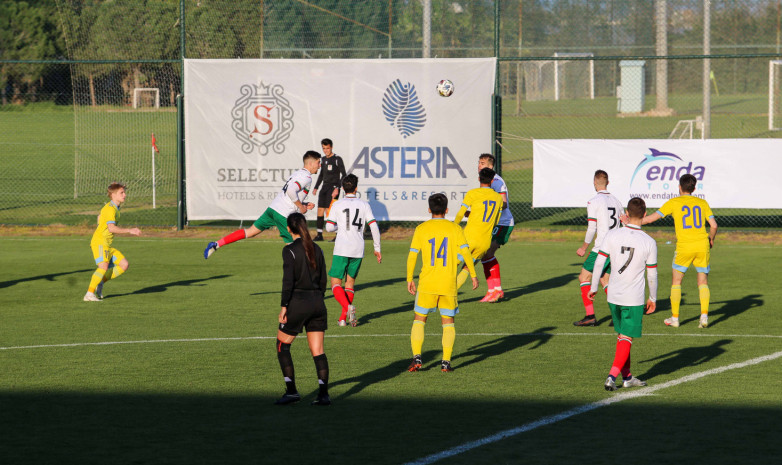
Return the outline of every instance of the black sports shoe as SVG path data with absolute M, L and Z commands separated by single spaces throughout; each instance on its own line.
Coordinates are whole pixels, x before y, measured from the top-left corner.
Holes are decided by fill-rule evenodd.
M 420 371 L 420 370 L 422 366 L 422 362 L 421 355 L 419 354 L 414 356 L 413 360 L 409 366 L 407 371 L 410 372 L 415 372 Z
M 331 405 L 331 401 L 329 396 L 327 395 L 323 395 L 325 396 L 318 396 L 315 400 L 311 402 L 311 405 L 316 406 L 327 406 Z
M 596 326 L 597 323 L 596 318 L 594 315 L 590 315 L 592 316 L 587 316 L 580 320 L 573 323 L 574 326 Z
M 317 233 L 317 234 L 312 240 L 316 242 L 323 241 L 324 239 L 322 235 L 322 233 Z
M 441 371 L 444 372 L 451 372 L 455 370 L 451 367 L 450 361 L 446 360 L 442 360 L 441 365 Z
M 274 403 L 277 405 L 286 405 L 298 402 L 301 400 L 301 396 L 297 393 L 290 394 L 286 393 L 279 399 Z

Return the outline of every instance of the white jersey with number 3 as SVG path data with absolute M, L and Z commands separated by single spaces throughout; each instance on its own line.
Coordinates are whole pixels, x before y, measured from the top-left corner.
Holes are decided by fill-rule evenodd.
M 596 229 L 596 235 L 592 251 L 598 252 L 606 234 L 610 231 L 620 226 L 619 216 L 624 212 L 624 208 L 620 201 L 606 190 L 601 190 L 587 203 L 588 228 L 586 237 L 584 242 L 590 243 Z
M 598 252 L 598 262 L 607 256 L 610 260 L 611 266 L 607 297 L 608 302 L 616 305 L 633 306 L 645 305 L 645 286 L 644 271 L 648 270 L 650 289 L 650 298 L 656 301 L 657 251 L 656 241 L 638 227 L 631 224 L 608 232 Z M 596 292 L 600 274 L 593 275 L 592 291 Z
M 285 185 L 272 202 L 269 207 L 287 218 L 292 213 L 299 210 L 288 195 L 288 190 L 293 189 L 297 198 L 303 203 L 309 191 L 310 186 L 312 182 L 312 175 L 308 170 L 302 168 L 291 175 Z
M 347 194 L 344 198 L 332 203 L 326 222 L 327 231 L 337 231 L 333 254 L 337 256 L 359 258 L 364 257 L 364 234 L 366 227 L 369 227 L 372 233 L 375 251 L 380 252 L 380 237 L 378 227 L 369 203 L 356 197 L 355 194 Z

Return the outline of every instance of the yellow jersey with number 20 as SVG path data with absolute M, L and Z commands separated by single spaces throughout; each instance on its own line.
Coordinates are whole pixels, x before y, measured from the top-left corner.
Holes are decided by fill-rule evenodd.
M 677 242 L 677 246 L 682 245 L 692 246 L 692 245 L 709 247 L 708 237 L 708 233 L 706 229 L 707 220 L 714 217 L 713 213 L 708 204 L 705 200 L 691 195 L 683 195 L 666 201 L 663 205 L 657 212 L 664 217 L 669 215 L 673 217 Z

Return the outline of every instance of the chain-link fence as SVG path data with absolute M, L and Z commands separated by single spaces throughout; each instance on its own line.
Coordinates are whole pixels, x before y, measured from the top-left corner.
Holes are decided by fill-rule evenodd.
M 779 92 L 781 68 L 770 80 L 770 60 L 780 60 L 781 0 L 511 0 L 433 1 L 401 0 L 358 2 L 347 0 L 128 0 L 121 2 L 93 0 L 42 0 L 34 2 L 0 0 L 0 223 L 47 224 L 92 224 L 109 181 L 128 182 L 130 200 L 122 221 L 139 224 L 170 225 L 177 224 L 177 96 L 181 90 L 181 58 L 336 58 L 499 57 L 498 89 L 503 101 L 498 141 L 503 175 L 510 187 L 511 207 L 518 224 L 527 226 L 584 225 L 585 209 L 532 209 L 532 139 L 700 137 L 704 126 L 710 138 L 779 138 L 782 132 L 769 130 L 769 82 Z M 759 227 L 782 227 L 782 210 L 718 210 L 722 224 Z M 644 89 L 621 89 L 620 74 L 623 59 L 641 62 Z M 646 98 L 638 112 L 621 112 L 622 95 L 634 92 Z M 710 55 L 710 103 L 704 113 L 704 55 Z M 584 179 L 567 181 L 591 183 L 587 172 Z M 704 24 L 711 31 L 705 45 Z M 151 144 L 154 132 L 159 153 Z

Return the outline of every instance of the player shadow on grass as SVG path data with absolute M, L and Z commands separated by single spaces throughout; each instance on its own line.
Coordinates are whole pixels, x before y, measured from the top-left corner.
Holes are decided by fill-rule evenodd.
M 63 272 L 36 276 L 23 278 L 7 281 L 0 282 L 0 289 L 10 287 L 17 284 L 30 281 L 41 280 L 54 281 L 54 279 L 61 276 L 73 274 L 82 273 L 89 271 L 94 271 L 94 267 L 89 269 L 85 269 Z
M 381 310 L 366 314 L 362 314 L 360 305 L 357 305 L 356 310 L 358 325 L 369 324 L 372 320 L 396 313 L 407 312 L 413 309 L 415 305 L 414 300 L 393 308 Z
M 497 356 L 534 343 L 528 350 L 533 350 L 538 348 L 549 341 L 554 335 L 548 333 L 556 329 L 556 327 L 549 326 L 538 328 L 530 333 L 509 335 L 472 346 L 465 352 L 457 354 L 453 357 L 453 364 L 455 370 L 463 368 L 472 364 L 479 363 L 491 357 Z
M 395 361 L 385 366 L 354 377 L 342 379 L 329 384 L 329 388 L 333 391 L 333 387 L 348 384 L 355 384 L 343 393 L 335 397 L 335 399 L 342 399 L 357 394 L 371 385 L 389 380 L 406 372 L 412 358 L 408 358 Z M 430 360 L 442 353 L 438 350 L 428 350 L 421 355 L 424 360 Z M 422 368 L 422 372 L 430 368 Z M 439 359 L 436 365 L 439 367 Z M 415 374 L 410 374 L 409 376 L 415 376 Z M 318 391 L 314 391 L 313 395 L 317 392 Z
M 710 328 L 728 319 L 738 315 L 746 311 L 756 307 L 760 307 L 764 305 L 764 301 L 759 294 L 752 294 L 738 299 L 714 302 L 711 302 L 710 305 L 722 304 L 721 308 L 709 311 L 709 326 Z M 681 324 L 699 321 L 700 314 L 686 320 L 681 320 Z
M 156 285 L 136 290 L 132 292 L 121 294 L 113 294 L 105 296 L 104 299 L 133 295 L 154 293 L 165 292 L 169 287 L 180 286 L 189 286 L 209 280 L 226 278 L 232 275 L 219 275 L 206 278 L 175 281 Z
M 725 353 L 727 351 L 721 347 L 734 341 L 730 339 L 723 339 L 706 346 L 696 347 L 688 347 L 676 350 L 645 360 L 638 362 L 638 364 L 643 364 L 659 360 L 659 362 L 647 370 L 645 374 L 639 376 L 640 379 L 645 380 L 651 379 L 658 376 L 671 374 L 685 368 L 704 364 Z
M 551 278 L 541 281 L 535 283 L 531 283 L 520 287 L 504 289 L 505 296 L 503 300 L 508 300 L 537 292 L 554 289 L 565 286 L 569 284 L 578 277 L 578 273 L 568 273 L 560 276 Z M 467 299 L 459 299 L 459 301 L 464 303 L 480 301 L 483 297 L 483 295 L 478 296 Z

